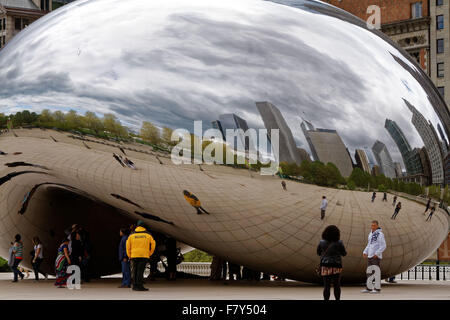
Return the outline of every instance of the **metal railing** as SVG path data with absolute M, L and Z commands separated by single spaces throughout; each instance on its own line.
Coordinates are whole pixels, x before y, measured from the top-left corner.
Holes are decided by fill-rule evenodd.
M 397 279 L 404 280 L 423 280 L 446 281 L 450 281 L 450 265 L 426 265 L 422 264 L 414 267 L 396 276 Z M 211 271 L 210 267 L 212 263 L 206 262 L 183 262 L 177 266 L 177 271 L 202 276 L 209 276 Z M 158 265 L 158 269 L 160 272 L 164 272 L 164 268 L 160 262 Z
M 425 265 L 421 264 L 423 265 L 418 265 L 400 274 L 400 280 L 425 280 L 446 281 L 450 280 L 450 265 Z

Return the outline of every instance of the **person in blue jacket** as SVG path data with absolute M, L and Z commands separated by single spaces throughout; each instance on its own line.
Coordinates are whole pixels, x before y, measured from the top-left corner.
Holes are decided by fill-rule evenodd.
M 127 257 L 126 244 L 129 234 L 129 229 L 127 228 L 123 228 L 121 229 L 120 230 L 120 234 L 121 238 L 119 246 L 119 260 L 121 261 L 122 271 L 123 276 L 122 279 L 122 283 L 120 287 L 118 288 L 130 288 L 131 286 L 131 274 L 130 261 L 128 255 Z

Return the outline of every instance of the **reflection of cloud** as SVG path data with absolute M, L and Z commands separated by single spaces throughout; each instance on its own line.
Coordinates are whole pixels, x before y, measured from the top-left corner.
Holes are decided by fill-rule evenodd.
M 80 110 L 93 110 L 99 114 L 113 112 L 125 123 L 139 127 L 142 120 L 149 120 L 160 126 L 192 129 L 193 120 L 204 120 L 204 128 L 221 113 L 234 113 L 244 118 L 251 127 L 262 128 L 263 124 L 254 101 L 269 101 L 279 108 L 292 131 L 298 145 L 308 148 L 300 127 L 299 115 L 303 112 L 319 128 L 336 129 L 351 152 L 362 146 L 370 146 L 378 139 L 385 142 L 396 161 L 402 158 L 384 128 L 384 118 L 394 119 L 404 131 L 413 147 L 420 146 L 420 139 L 405 115 L 405 108 L 401 98 L 405 97 L 420 108 L 433 112 L 421 83 L 406 69 L 410 65 L 401 58 L 401 53 L 372 32 L 348 22 L 357 20 L 329 6 L 308 1 L 308 8 L 303 8 L 303 1 L 278 1 L 300 7 L 296 9 L 267 1 L 251 0 L 244 1 L 160 0 L 146 1 L 130 0 L 125 4 L 122 0 L 76 2 L 44 17 L 19 34 L 0 54 L 0 96 L 2 107 L 28 106 L 34 110 L 55 106 Z

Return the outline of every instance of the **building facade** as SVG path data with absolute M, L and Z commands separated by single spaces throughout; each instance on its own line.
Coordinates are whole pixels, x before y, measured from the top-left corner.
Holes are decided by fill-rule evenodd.
M 32 23 L 52 10 L 52 0 L 0 0 L 0 50 L 18 33 Z
M 385 144 L 378 140 L 373 144 L 372 150 L 379 165 L 380 171 L 383 174 L 387 177 L 392 178 L 390 179 L 396 178 L 395 166 L 391 156 Z
M 413 106 L 409 102 L 405 100 L 406 104 L 412 113 L 412 117 L 411 121 L 414 126 L 422 139 L 427 153 L 431 168 L 431 182 L 434 184 L 444 184 L 444 168 L 443 161 L 444 157 L 443 155 L 441 143 L 440 143 L 436 132 L 430 122 Z
M 361 149 L 356 149 L 355 152 L 355 156 L 356 166 L 358 167 L 365 172 L 369 174 L 371 174 L 371 166 L 369 165 L 369 161 L 365 151 Z
M 350 155 L 344 143 L 336 130 L 326 129 L 313 129 L 311 124 L 302 123 L 301 127 L 309 144 L 312 153 L 316 160 L 323 162 L 325 164 L 329 162 L 333 163 L 339 170 L 343 177 L 348 177 L 352 173 L 353 167 L 353 163 Z M 307 130 L 308 128 L 312 130 Z
M 273 147 L 271 132 L 272 129 L 279 129 L 279 159 L 276 159 L 280 162 L 284 162 L 300 164 L 304 160 L 309 160 L 309 157 L 305 158 L 306 152 L 299 151 L 299 149 L 296 145 L 292 132 L 278 108 L 274 105 L 268 102 L 256 102 L 257 108 L 261 116 Z

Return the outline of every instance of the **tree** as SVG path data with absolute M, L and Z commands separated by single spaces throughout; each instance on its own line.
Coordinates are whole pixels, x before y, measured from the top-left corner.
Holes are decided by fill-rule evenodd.
M 0 113 L 0 128 L 6 127 L 7 117 L 2 113 Z
M 173 131 L 173 130 L 167 127 L 163 127 L 162 136 L 162 140 L 169 145 L 175 145 L 176 143 L 177 142 L 172 142 L 171 139 Z
M 356 186 L 362 188 L 366 188 L 368 185 L 371 179 L 371 175 L 359 168 L 354 168 L 351 174 L 348 179 L 354 182 Z
M 68 129 L 77 129 L 81 127 L 81 120 L 76 111 L 74 110 L 70 110 L 65 116 L 66 124 Z
M 54 119 L 52 114 L 49 109 L 44 109 L 39 116 L 39 122 L 42 124 L 47 123 L 47 124 L 54 121 Z
M 101 131 L 105 130 L 104 129 L 104 127 L 101 121 L 96 115 L 94 112 L 87 111 L 84 116 L 84 118 L 85 126 L 89 129 L 93 131 L 97 134 Z
M 149 141 L 150 143 L 157 144 L 160 142 L 161 138 L 160 134 L 160 130 L 150 122 L 146 121 L 144 121 L 140 130 L 140 136 L 145 140 Z

